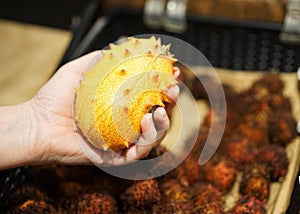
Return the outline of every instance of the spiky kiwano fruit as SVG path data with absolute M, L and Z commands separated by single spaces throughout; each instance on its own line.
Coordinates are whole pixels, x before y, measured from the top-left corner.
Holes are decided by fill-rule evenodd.
M 117 203 L 115 199 L 111 196 L 109 194 L 103 193 L 96 192 L 92 193 L 87 193 L 79 197 L 79 199 L 77 205 L 77 212 L 75 212 L 79 214 L 92 213 L 98 214 L 103 213 L 112 214 L 117 213 Z
M 152 205 L 157 203 L 159 202 L 161 197 L 158 185 L 158 182 L 154 179 L 149 179 L 147 180 L 137 181 L 135 182 L 123 192 L 120 196 L 120 198 L 124 206 L 124 209 L 130 211 L 136 211 L 136 212 L 149 209 Z
M 119 151 L 127 147 L 136 140 L 140 132 L 140 126 L 142 118 L 153 106 L 160 106 L 164 107 L 164 102 L 170 102 L 167 96 L 167 88 L 177 83 L 173 76 L 175 70 L 173 65 L 176 61 L 169 52 L 169 46 L 161 45 L 161 40 L 154 37 L 147 39 L 142 39 L 130 38 L 125 42 L 120 45 L 110 45 L 110 50 L 103 50 L 103 57 L 93 68 L 88 71 L 83 73 L 84 77 L 76 91 L 75 108 L 75 120 L 77 125 L 85 136 L 94 146 L 104 149 L 110 148 L 115 151 Z

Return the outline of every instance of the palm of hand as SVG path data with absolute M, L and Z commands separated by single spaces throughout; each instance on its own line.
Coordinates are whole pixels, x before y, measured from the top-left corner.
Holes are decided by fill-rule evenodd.
M 140 144 L 132 145 L 120 155 L 111 155 L 111 153 L 96 149 L 90 144 L 84 140 L 82 136 L 74 127 L 73 112 L 74 90 L 83 71 L 87 70 L 87 66 L 91 66 L 97 62 L 102 56 L 97 51 L 72 62 L 67 64 L 59 69 L 57 73 L 44 86 L 31 101 L 36 111 L 36 115 L 39 126 L 37 144 L 33 145 L 36 151 L 41 153 L 41 161 L 52 162 L 60 162 L 70 164 L 78 164 L 94 162 L 98 164 L 115 165 L 126 163 L 129 160 L 123 159 L 126 157 L 131 160 L 140 159 L 147 155 L 153 147 L 159 142 L 158 135 L 159 132 L 165 132 L 169 127 L 169 120 L 164 109 L 159 107 L 155 112 L 154 121 L 158 130 L 155 129 L 151 114 L 144 115 L 141 125 L 143 135 L 139 139 Z M 178 91 L 171 97 L 177 99 Z

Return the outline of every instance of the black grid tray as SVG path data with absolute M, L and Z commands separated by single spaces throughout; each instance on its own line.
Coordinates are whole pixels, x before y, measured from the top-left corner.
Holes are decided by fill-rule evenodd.
M 2 208 L 6 205 L 7 201 L 8 203 L 7 198 L 8 195 L 16 186 L 21 185 L 25 178 L 25 173 L 28 168 L 29 167 L 22 167 L 18 168 L 9 170 L 0 171 L 0 211 L 2 210 L 3 212 Z
M 141 34 L 160 34 L 173 36 L 188 42 L 202 52 L 213 66 L 221 68 L 236 70 L 253 70 L 264 71 L 273 68 L 282 72 L 289 72 L 296 71 L 300 64 L 300 45 L 285 44 L 281 43 L 279 37 L 281 29 L 281 24 L 246 21 L 230 20 L 192 16 L 188 16 L 188 26 L 187 31 L 181 34 L 170 33 L 163 30 L 152 30 L 146 27 L 143 23 L 142 12 L 137 10 L 123 10 L 115 10 L 109 16 L 109 22 L 103 29 L 99 29 L 98 33 L 94 37 L 91 43 L 82 51 L 81 55 L 96 49 L 102 49 L 109 43 L 114 42 L 122 36 L 129 36 Z

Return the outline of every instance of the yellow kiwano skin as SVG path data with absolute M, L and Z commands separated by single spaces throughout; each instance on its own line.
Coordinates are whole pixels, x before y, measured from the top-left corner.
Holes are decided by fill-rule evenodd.
M 169 46 L 162 46 L 160 40 L 153 37 L 146 39 L 138 39 L 132 37 L 120 45 L 110 45 L 110 50 L 103 50 L 103 57 L 93 68 L 88 71 L 83 73 L 83 79 L 76 90 L 75 107 L 75 120 L 78 126 L 89 142 L 98 148 L 105 149 L 109 148 L 115 151 L 120 151 L 127 147 L 137 139 L 140 133 L 140 126 L 142 118 L 153 106 L 160 106 L 164 107 L 164 102 L 170 102 L 167 96 L 167 89 L 177 83 L 173 76 L 174 72 L 173 65 L 176 61 L 169 52 Z

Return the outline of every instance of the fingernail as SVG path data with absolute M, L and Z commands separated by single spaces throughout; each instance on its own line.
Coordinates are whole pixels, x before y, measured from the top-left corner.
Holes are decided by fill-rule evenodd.
M 157 108 L 154 113 L 156 115 L 157 115 L 155 118 L 159 117 L 164 118 L 166 116 L 166 112 L 164 108 L 160 107 L 162 108 Z
M 180 69 L 177 67 L 175 67 L 174 77 L 177 78 L 179 77 L 180 73 Z
M 151 114 L 148 119 L 149 123 L 151 126 L 151 128 L 154 127 L 154 122 Z M 151 129 L 150 128 L 150 130 L 151 130 Z
M 152 119 L 152 115 L 149 113 L 144 116 L 144 117 L 146 124 L 142 121 L 144 128 L 144 132 L 149 132 L 154 123 Z M 146 125 L 147 124 L 149 125 Z
M 173 86 L 168 89 L 167 96 L 172 99 L 176 99 L 178 97 L 180 90 L 179 86 L 177 85 L 175 85 Z
M 150 127 L 150 131 L 149 129 L 150 132 L 154 130 L 155 130 L 155 124 L 153 120 L 152 116 L 148 118 L 149 123 Z

